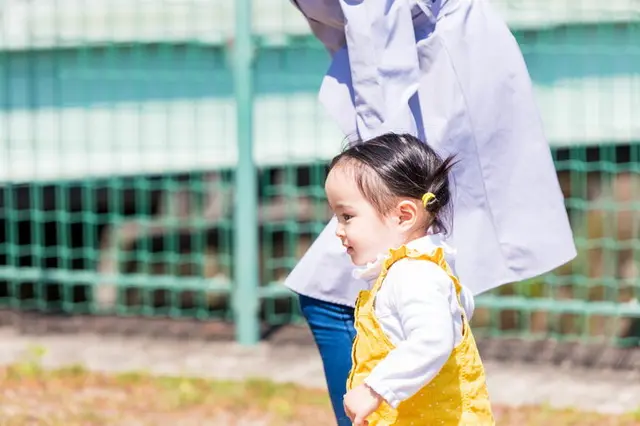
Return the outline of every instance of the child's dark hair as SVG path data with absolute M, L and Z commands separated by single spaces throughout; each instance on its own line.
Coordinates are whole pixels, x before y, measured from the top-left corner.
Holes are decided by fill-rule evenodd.
M 449 186 L 449 173 L 454 164 L 453 157 L 442 159 L 431 147 L 409 134 L 401 134 L 387 133 L 364 142 L 360 142 L 349 147 L 333 159 L 329 167 L 329 171 L 338 166 L 349 166 L 352 170 L 358 186 L 362 194 L 376 209 L 381 214 L 386 214 L 392 208 L 395 198 L 402 197 L 421 199 L 425 193 L 432 192 L 436 197 L 429 201 L 425 207 L 433 219 L 428 225 L 433 228 L 434 232 L 448 233 L 444 218 L 448 216 L 450 202 L 452 197 Z

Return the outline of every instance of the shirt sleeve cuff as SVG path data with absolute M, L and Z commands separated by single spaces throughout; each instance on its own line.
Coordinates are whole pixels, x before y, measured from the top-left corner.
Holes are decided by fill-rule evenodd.
M 395 394 L 392 390 L 385 386 L 383 384 L 369 378 L 364 380 L 364 383 L 380 396 L 393 408 L 397 408 L 401 401 Z

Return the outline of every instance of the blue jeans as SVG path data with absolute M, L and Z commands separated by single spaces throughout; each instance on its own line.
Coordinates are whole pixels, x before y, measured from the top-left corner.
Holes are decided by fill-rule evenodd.
M 330 398 L 337 421 L 338 426 L 352 426 L 351 422 L 345 413 L 343 406 L 343 396 L 346 391 L 346 384 L 352 364 L 351 352 L 353 340 L 356 334 L 354 326 L 354 308 L 323 301 L 305 296 L 299 295 L 300 306 L 303 314 L 312 332 L 322 360 Z

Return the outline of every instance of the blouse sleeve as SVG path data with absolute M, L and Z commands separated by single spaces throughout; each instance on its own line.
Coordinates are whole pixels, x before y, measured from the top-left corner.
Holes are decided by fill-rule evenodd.
M 353 89 L 353 100 L 356 113 L 356 124 L 360 137 L 365 140 L 388 131 L 408 132 L 421 137 L 416 127 L 416 122 L 409 104 L 419 88 L 420 70 L 410 2 L 406 0 L 369 0 L 363 1 L 339 0 L 345 20 L 345 32 Z
M 307 22 L 313 35 L 321 42 L 330 53 L 332 55 L 345 46 L 346 42 L 345 37 L 345 33 L 343 29 L 333 27 L 322 22 L 305 15 L 299 4 L 296 2 L 299 0 L 291 0 L 291 3 L 300 11 Z
M 332 53 L 333 59 L 320 91 L 320 99 L 329 113 L 346 135 L 356 136 L 361 140 L 366 140 L 386 132 L 409 133 L 424 139 L 424 130 L 421 123 L 419 100 L 417 94 L 421 78 L 410 0 L 333 0 L 327 7 L 341 8 L 338 14 L 343 17 L 343 28 L 323 24 L 322 16 L 315 16 L 316 20 L 305 16 L 313 33 Z M 301 11 L 305 6 L 296 2 L 320 2 L 324 0 L 292 0 Z

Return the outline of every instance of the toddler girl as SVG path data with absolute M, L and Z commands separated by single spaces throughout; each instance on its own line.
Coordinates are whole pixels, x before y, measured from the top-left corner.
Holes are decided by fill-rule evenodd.
M 458 281 L 452 269 L 454 251 L 442 241 L 447 231 L 446 220 L 451 197 L 448 174 L 453 164 L 452 158 L 442 159 L 427 145 L 410 135 L 385 134 L 347 149 L 332 161 L 325 186 L 328 201 L 338 220 L 336 233 L 354 264 L 360 267 L 355 273 L 372 285 L 359 294 L 355 312 L 356 337 L 352 349 L 353 366 L 347 382 L 347 392 L 344 397 L 344 408 L 354 425 L 494 425 L 482 362 L 468 322 L 473 310 L 473 297 Z

